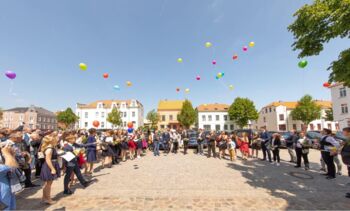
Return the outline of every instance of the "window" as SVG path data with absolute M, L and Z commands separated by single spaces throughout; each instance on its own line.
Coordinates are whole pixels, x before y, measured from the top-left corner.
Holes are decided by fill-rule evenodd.
M 165 121 L 166 120 L 165 115 L 162 115 L 162 121 Z
M 321 124 L 317 124 L 317 130 L 319 130 L 320 132 L 321 128 Z
M 228 130 L 228 125 L 225 124 L 224 126 L 224 130 Z
M 88 122 L 85 122 L 84 125 L 85 128 L 89 127 L 88 126 Z
M 124 117 L 127 117 L 127 112 L 124 112 Z
M 279 120 L 282 121 L 284 121 L 284 114 L 280 114 L 279 116 Z
M 101 122 L 101 128 L 104 128 L 105 125 L 104 122 Z
M 234 129 L 234 125 L 232 123 L 230 126 L 230 130 L 233 131 Z
M 293 130 L 297 130 L 297 125 L 295 124 L 293 124 Z
M 123 122 L 123 127 L 126 127 L 126 122 Z
M 343 87 L 339 89 L 340 95 L 340 97 L 346 97 L 347 93 L 346 94 L 346 89 L 347 88 Z
M 348 127 L 350 127 L 350 120 L 348 120 L 347 123 Z M 339 126 L 338 125 L 338 127 L 339 127 Z
M 105 113 L 103 112 L 101 112 L 101 118 L 104 118 L 105 117 Z
M 202 115 L 202 121 L 206 121 L 206 116 L 204 115 Z
M 224 120 L 227 121 L 228 120 L 228 116 L 226 115 L 224 115 Z
M 98 106 L 98 108 L 103 108 L 103 104 L 101 103 L 99 103 Z
M 20 115 L 20 119 L 19 117 L 20 121 L 23 121 L 23 115 Z
M 332 130 L 332 124 L 330 123 L 327 124 L 328 129 Z
M 286 125 L 285 124 L 281 124 L 280 126 L 279 124 L 279 131 L 286 131 Z
M 88 112 L 85 112 L 85 118 L 88 118 Z
M 220 129 L 220 125 L 215 125 L 215 127 L 216 131 L 220 131 L 221 127 Z
M 220 120 L 220 116 L 218 115 L 216 115 L 216 121 L 219 121 Z
M 133 110 L 132 115 L 133 118 L 134 116 L 135 118 L 136 114 Z
M 266 109 L 265 107 L 265 113 L 269 112 L 268 111 L 267 107 Z
M 270 106 L 269 110 L 270 114 L 272 112 L 272 108 Z
M 164 129 L 166 127 L 164 125 L 160 125 L 161 129 Z
M 169 121 L 172 121 L 173 119 L 173 115 L 169 115 Z
M 46 122 L 46 118 L 44 116 L 43 118 L 43 122 Z
M 347 114 L 348 112 L 348 108 L 347 104 L 341 104 L 341 113 L 343 114 Z
M 263 121 L 265 124 L 266 120 L 266 117 L 263 117 Z
M 99 116 L 99 112 L 96 112 L 95 117 L 98 118 Z
M 208 115 L 208 121 L 212 121 L 212 116 L 210 115 Z
M 203 128 L 204 126 L 204 130 L 209 131 L 211 130 L 211 126 L 209 125 L 204 125 Z

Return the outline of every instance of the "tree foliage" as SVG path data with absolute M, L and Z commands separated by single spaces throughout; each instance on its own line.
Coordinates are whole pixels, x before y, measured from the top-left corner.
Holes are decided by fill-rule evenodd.
M 320 119 L 321 115 L 321 107 L 316 104 L 316 103 L 310 95 L 305 95 L 299 100 L 297 105 L 295 109 L 293 111 L 292 109 L 291 115 L 294 120 L 298 120 L 302 121 L 305 125 L 309 125 L 309 123 L 317 119 Z
M 146 119 L 150 121 L 151 123 L 151 129 L 156 129 L 160 118 L 159 117 L 158 113 L 153 109 L 154 110 L 149 111 L 147 114 Z
M 3 116 L 3 111 L 1 107 L 0 109 L 0 120 L 2 120 Z
M 325 120 L 328 121 L 334 121 L 333 113 L 333 109 L 329 109 L 324 112 L 326 113 Z
M 181 125 L 185 127 L 186 128 L 188 128 L 197 121 L 197 113 L 193 107 L 191 102 L 189 100 L 185 100 L 182 107 L 181 111 L 178 115 L 177 118 Z
M 257 120 L 259 116 L 258 112 L 255 107 L 254 102 L 247 98 L 243 98 L 237 97 L 231 105 L 228 112 L 231 119 L 235 121 L 237 125 L 241 127 L 242 128 L 247 125 L 248 125 L 249 120 Z
M 69 128 L 70 127 L 76 122 L 79 120 L 79 117 L 75 115 L 71 108 L 67 108 L 66 110 L 58 113 L 57 118 L 58 123 L 64 124 L 65 128 Z
M 121 113 L 119 112 L 117 108 L 113 108 L 111 112 L 109 113 L 108 113 L 107 117 L 107 121 L 113 125 L 113 127 L 120 126 L 122 123 Z
M 335 38 L 344 38 L 346 39 L 350 38 L 350 0 L 315 0 L 311 5 L 307 4 L 300 8 L 294 15 L 297 19 L 288 28 L 294 35 L 295 41 L 293 45 L 294 50 L 300 50 L 299 58 L 309 56 L 318 55 L 324 48 L 324 44 Z M 344 82 L 346 86 L 350 86 L 350 47 L 341 52 L 338 60 L 333 62 L 328 69 L 332 71 L 329 80 L 332 81 Z

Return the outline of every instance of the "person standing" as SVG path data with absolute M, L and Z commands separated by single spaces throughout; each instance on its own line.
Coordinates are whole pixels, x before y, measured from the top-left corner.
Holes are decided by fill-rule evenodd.
M 199 155 L 203 155 L 203 142 L 205 139 L 205 132 L 201 129 L 199 129 L 199 133 L 197 141 L 197 154 Z
M 294 129 L 290 131 L 290 136 L 285 139 L 286 142 L 286 146 L 288 150 L 288 152 L 290 156 L 290 160 L 289 162 L 295 163 L 297 161 L 294 151 L 295 149 L 296 151 L 295 146 L 295 145 L 299 139 L 299 138 L 295 130 Z
M 160 133 L 157 129 L 154 133 L 152 138 L 153 142 L 153 148 L 154 156 L 160 156 L 159 150 L 160 140 Z
M 184 155 L 188 154 L 187 153 L 189 138 L 188 132 L 185 128 L 182 132 L 182 135 L 181 136 L 183 141 L 184 147 Z
M 162 136 L 164 145 L 164 153 L 169 153 L 170 151 L 170 136 L 169 129 L 167 129 L 163 132 Z
M 280 160 L 279 149 L 281 145 L 280 136 L 280 134 L 276 133 L 274 133 L 271 142 L 271 148 L 273 155 L 273 159 L 276 164 L 276 166 L 279 166 L 280 164 Z
M 241 143 L 240 149 L 242 153 L 242 158 L 243 160 L 247 160 L 249 156 L 249 140 L 248 136 L 246 132 L 243 132 L 242 134 L 242 138 L 241 138 L 237 136 L 235 137 L 238 139 L 240 139 L 240 141 L 237 141 Z
M 261 128 L 260 139 L 261 137 L 261 146 L 263 154 L 263 159 L 262 159 L 263 161 L 267 160 L 267 157 L 265 156 L 268 156 L 268 161 L 271 162 L 272 162 L 271 157 L 271 155 L 269 147 L 271 139 L 269 134 L 268 133 L 265 129 L 266 128 Z
M 332 180 L 330 179 L 335 179 L 336 175 L 335 168 L 334 159 L 334 155 L 338 154 L 337 153 L 337 149 L 339 148 L 339 144 L 332 136 L 332 131 L 328 129 L 323 129 L 322 133 L 323 137 L 321 139 L 320 143 L 321 147 L 321 151 L 322 159 L 323 159 L 327 166 L 327 173 L 323 175 L 327 176 L 326 179 Z
M 259 134 L 255 132 L 254 132 L 252 140 L 251 150 L 252 149 L 251 157 L 254 158 L 254 151 L 255 153 L 255 158 L 257 158 L 258 160 L 259 151 L 261 148 L 261 139 L 259 138 Z
M 231 135 L 227 140 L 227 144 L 229 152 L 231 162 L 232 161 L 234 161 L 236 156 L 235 153 L 236 144 L 235 143 L 233 140 L 233 136 Z
M 298 137 L 299 137 L 295 145 L 295 148 L 297 160 L 295 168 L 300 168 L 301 166 L 301 158 L 303 158 L 305 167 L 305 170 L 309 170 L 309 162 L 308 157 L 309 149 L 311 146 L 311 140 L 310 140 L 306 137 L 304 132 L 300 132 Z
M 89 130 L 89 136 L 87 139 L 87 144 L 89 144 L 89 146 L 87 148 L 87 159 L 88 167 L 87 174 L 92 174 L 93 166 L 94 164 L 97 160 L 97 155 L 96 140 L 95 135 L 96 137 L 96 129 L 92 128 L 90 129 Z
M 350 127 L 345 127 L 347 128 L 343 128 L 343 134 L 346 139 L 343 143 L 343 146 L 341 150 L 341 154 L 342 160 L 345 165 L 347 165 L 348 175 L 350 178 Z M 350 192 L 349 192 L 347 193 L 346 194 L 346 198 L 350 198 Z
M 215 147 L 216 141 L 216 135 L 215 131 L 211 131 L 210 134 L 207 135 L 207 139 L 209 140 L 208 143 L 208 158 L 212 157 L 211 156 L 212 153 L 214 158 L 216 157 L 216 148 L 215 150 L 216 145 Z

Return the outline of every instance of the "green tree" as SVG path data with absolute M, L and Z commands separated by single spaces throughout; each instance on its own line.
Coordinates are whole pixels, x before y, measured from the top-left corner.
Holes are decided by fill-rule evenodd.
M 247 125 L 248 125 L 249 120 L 257 120 L 259 116 L 258 112 L 255 107 L 254 102 L 247 98 L 243 98 L 237 97 L 231 105 L 228 112 L 231 119 L 235 121 L 237 125 L 241 127 L 242 128 Z
M 150 111 L 147 114 L 146 119 L 150 121 L 151 123 L 151 129 L 156 129 L 157 127 L 157 125 L 159 121 L 159 116 L 157 112 L 154 109 Z
M 334 121 L 333 113 L 333 109 L 331 109 L 333 108 L 329 109 L 325 111 L 326 115 L 325 120 L 328 121 Z
M 111 112 L 109 113 L 107 117 L 107 121 L 113 125 L 113 127 L 120 126 L 122 123 L 121 113 L 119 112 L 117 108 L 113 108 Z
M 320 119 L 321 115 L 321 107 L 316 104 L 316 103 L 310 95 L 305 95 L 299 100 L 297 105 L 295 109 L 293 111 L 292 109 L 291 115 L 294 120 L 299 120 L 303 122 L 306 128 L 307 128 L 308 124 L 314 120 L 319 119 Z
M 333 39 L 338 38 L 350 38 L 350 0 L 316 0 L 311 4 L 307 4 L 300 8 L 294 15 L 297 19 L 287 29 L 292 32 L 296 41 L 292 45 L 295 50 L 302 50 L 299 54 L 299 58 L 310 56 L 317 55 L 324 49 L 323 45 Z M 331 71 L 329 81 L 334 81 L 343 82 L 346 86 L 350 87 L 350 47 L 341 52 L 338 59 L 332 63 L 328 69 Z
M 185 100 L 184 102 L 181 110 L 177 117 L 177 118 L 181 125 L 188 129 L 189 127 L 197 121 L 197 113 L 193 107 L 191 102 L 189 100 Z
M 73 112 L 71 108 L 67 108 L 65 111 L 59 112 L 57 116 L 57 120 L 59 124 L 63 124 L 62 130 L 63 129 L 64 129 L 72 127 L 74 123 L 76 123 L 79 119 L 79 117 Z
M 2 120 L 3 116 L 3 111 L 1 107 L 0 109 L 0 120 Z

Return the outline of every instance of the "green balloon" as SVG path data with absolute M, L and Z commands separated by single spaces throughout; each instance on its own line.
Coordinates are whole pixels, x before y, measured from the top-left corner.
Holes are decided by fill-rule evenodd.
M 216 76 L 215 78 L 218 80 L 220 77 Z
M 298 65 L 300 68 L 305 68 L 307 66 L 308 62 L 305 60 L 303 60 L 299 62 Z

